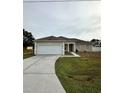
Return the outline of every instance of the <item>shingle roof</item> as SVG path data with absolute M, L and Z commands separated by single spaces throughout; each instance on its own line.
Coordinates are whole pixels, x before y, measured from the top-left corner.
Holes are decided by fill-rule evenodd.
M 36 41 L 39 40 L 67 40 L 68 38 L 60 36 L 61 37 L 49 36 L 47 37 L 36 39 Z
M 60 41 L 65 42 L 65 41 L 69 42 L 73 42 L 86 44 L 90 44 L 90 42 L 78 39 L 74 38 L 69 38 L 61 36 L 57 37 L 53 36 L 49 36 L 47 37 L 41 38 L 34 40 L 37 41 Z

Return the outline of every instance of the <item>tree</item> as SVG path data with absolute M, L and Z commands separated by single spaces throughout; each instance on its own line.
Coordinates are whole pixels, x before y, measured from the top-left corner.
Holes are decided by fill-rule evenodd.
M 25 29 L 23 29 L 23 47 L 32 46 L 35 44 L 33 42 L 34 38 L 31 32 L 25 31 Z
M 101 40 L 97 39 L 93 39 L 90 41 L 93 46 L 97 47 L 101 47 Z

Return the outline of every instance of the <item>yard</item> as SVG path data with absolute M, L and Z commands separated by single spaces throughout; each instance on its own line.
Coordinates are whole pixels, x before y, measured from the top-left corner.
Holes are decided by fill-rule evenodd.
M 23 49 L 23 59 L 28 58 L 32 56 L 34 56 L 33 51 L 34 50 L 31 50 Z
M 82 53 L 79 54 L 83 57 L 77 58 L 66 58 L 68 57 L 60 58 L 58 59 L 55 65 L 56 71 L 56 73 L 62 84 L 67 93 L 100 93 L 101 91 L 101 64 L 100 53 L 90 53 L 89 52 L 90 56 L 87 56 L 86 54 L 81 55 Z M 93 54 L 97 56 L 92 56 L 90 55 L 94 55 Z

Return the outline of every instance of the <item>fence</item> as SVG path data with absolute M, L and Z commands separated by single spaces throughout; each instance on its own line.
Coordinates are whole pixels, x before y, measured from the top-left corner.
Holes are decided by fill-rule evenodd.
M 95 52 L 100 52 L 101 51 L 101 47 L 93 47 L 92 45 L 92 51 Z

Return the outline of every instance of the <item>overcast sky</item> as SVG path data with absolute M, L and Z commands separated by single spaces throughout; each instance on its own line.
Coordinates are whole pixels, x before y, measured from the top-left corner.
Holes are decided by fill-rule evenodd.
M 100 39 L 100 1 L 81 1 L 79 2 L 40 2 L 30 3 L 24 2 L 24 12 L 23 16 L 24 20 L 23 19 L 24 25 L 24 29 L 31 32 L 36 39 L 39 38 L 53 35 L 56 36 L 63 36 L 77 38 L 85 40 L 90 40 L 94 38 L 99 39 Z

